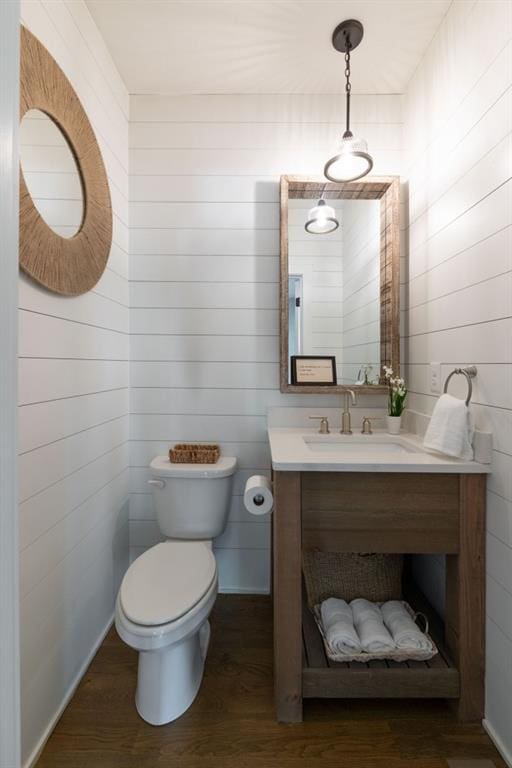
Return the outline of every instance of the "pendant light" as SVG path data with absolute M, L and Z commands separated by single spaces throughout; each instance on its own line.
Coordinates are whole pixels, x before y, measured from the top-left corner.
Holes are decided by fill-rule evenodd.
M 326 205 L 325 201 L 322 196 L 318 201 L 317 205 L 310 209 L 308 215 L 308 219 L 305 225 L 305 230 L 311 234 L 328 234 L 336 230 L 339 226 L 339 222 L 336 218 L 334 209 L 330 206 Z
M 351 92 L 350 73 L 350 54 L 361 42 L 364 32 L 363 26 L 358 20 L 347 20 L 338 25 L 333 32 L 332 43 L 336 50 L 345 54 L 345 74 L 346 82 L 345 86 L 346 102 L 346 129 L 343 135 L 339 153 L 330 159 L 324 167 L 324 176 L 332 182 L 345 182 L 357 180 L 368 174 L 373 166 L 373 160 L 368 151 L 366 140 L 354 137 L 350 129 L 350 96 Z

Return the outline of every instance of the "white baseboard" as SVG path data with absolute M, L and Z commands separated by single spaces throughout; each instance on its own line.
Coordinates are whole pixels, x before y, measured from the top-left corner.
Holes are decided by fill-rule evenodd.
M 40 756 L 58 721 L 69 703 L 92 660 L 103 642 L 113 623 L 114 619 L 114 612 L 113 612 L 95 644 L 81 666 L 61 704 L 52 718 L 36 746 L 30 755 L 24 763 L 22 768 L 32 768 Z
M 483 719 L 482 724 L 487 733 L 500 753 L 503 759 L 509 768 L 512 768 L 512 754 L 503 743 L 501 739 L 496 732 L 494 728 L 487 719 Z

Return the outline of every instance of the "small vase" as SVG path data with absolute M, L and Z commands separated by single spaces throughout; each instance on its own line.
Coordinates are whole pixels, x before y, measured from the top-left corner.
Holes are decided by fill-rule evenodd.
M 393 416 L 387 415 L 386 420 L 387 418 L 387 430 L 389 434 L 396 435 L 400 434 L 401 420 L 401 416 Z

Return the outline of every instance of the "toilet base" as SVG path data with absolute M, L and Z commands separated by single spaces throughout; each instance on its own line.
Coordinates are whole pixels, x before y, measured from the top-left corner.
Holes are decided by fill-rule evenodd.
M 204 670 L 204 665 L 210 638 L 210 626 L 207 619 L 197 631 L 180 642 L 163 648 L 161 650 L 139 651 L 137 688 L 135 698 L 136 707 L 140 716 L 151 725 L 164 725 L 180 717 L 191 705 L 196 697 L 200 687 Z

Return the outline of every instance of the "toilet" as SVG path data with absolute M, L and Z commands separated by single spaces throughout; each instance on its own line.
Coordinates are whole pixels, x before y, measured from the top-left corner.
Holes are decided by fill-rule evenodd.
M 118 634 L 130 646 L 139 652 L 137 685 L 135 703 L 140 716 L 151 725 L 162 725 L 176 719 L 190 707 L 196 697 L 202 680 L 210 633 L 208 618 L 215 602 L 218 589 L 217 565 L 212 548 L 212 540 L 224 531 L 228 517 L 236 458 L 222 457 L 214 464 L 172 464 L 166 456 L 158 456 L 150 463 L 153 502 L 160 531 L 166 540 L 152 547 L 135 560 L 125 574 L 117 597 L 115 623 Z

